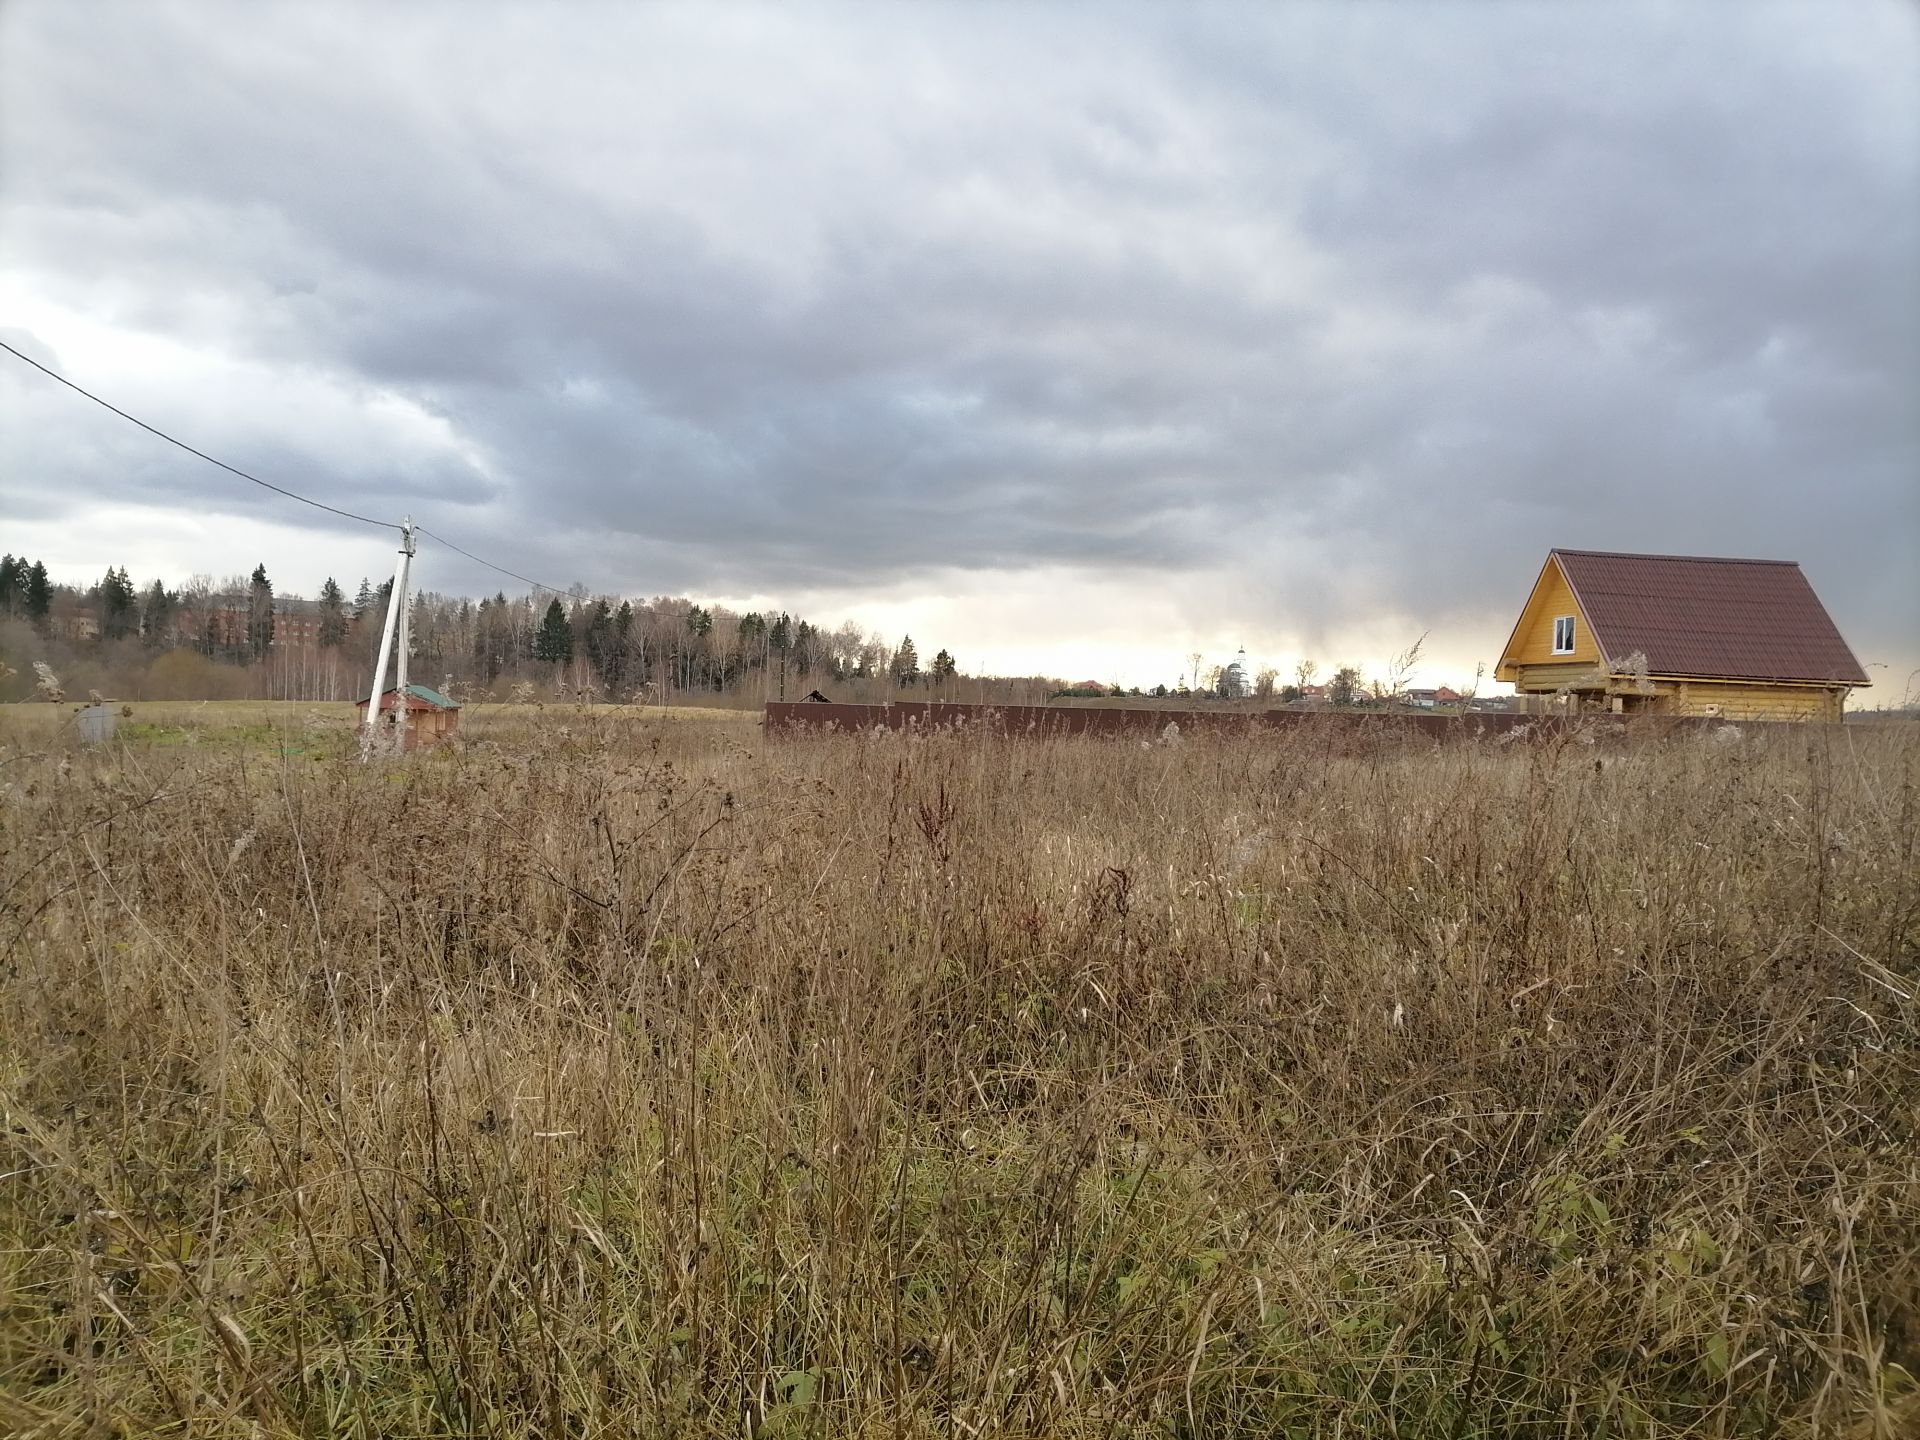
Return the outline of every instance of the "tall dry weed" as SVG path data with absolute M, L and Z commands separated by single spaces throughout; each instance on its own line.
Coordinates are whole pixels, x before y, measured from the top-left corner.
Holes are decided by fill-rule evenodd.
M 1442 749 L 1320 732 L 1172 745 L 870 736 L 764 746 L 693 724 L 632 728 L 583 713 L 385 766 L 210 746 L 17 761 L 2 812 L 5 970 L 0 980 L 0 1424 L 22 1432 L 227 1435 L 1883 1435 L 1911 1434 L 1920 1334 L 1915 1078 L 1920 740 L 1896 728 L 1618 746 L 1567 738 Z

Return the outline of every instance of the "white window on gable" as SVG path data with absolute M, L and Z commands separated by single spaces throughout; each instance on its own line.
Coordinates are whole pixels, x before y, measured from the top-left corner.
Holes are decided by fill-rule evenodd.
M 1553 637 L 1553 654 L 1571 654 L 1575 646 L 1575 616 L 1563 616 L 1555 618 Z

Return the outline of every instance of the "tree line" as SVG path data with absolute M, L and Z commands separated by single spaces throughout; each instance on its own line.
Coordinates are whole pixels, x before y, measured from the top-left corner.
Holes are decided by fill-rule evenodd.
M 701 702 L 800 698 L 823 685 L 862 699 L 901 689 L 951 690 L 962 679 L 956 659 L 942 647 L 925 664 L 911 635 L 892 644 L 850 622 L 831 629 L 785 611 L 740 613 L 678 597 L 632 598 L 590 594 L 579 588 L 565 597 L 495 594 L 478 600 L 423 591 L 410 599 L 410 678 L 478 699 L 524 691 L 608 699 Z M 138 589 L 124 567 L 111 567 L 91 586 L 53 582 L 42 562 L 8 554 L 0 563 L 0 654 L 48 660 L 76 686 L 129 698 L 355 699 L 368 684 L 392 586 L 362 578 L 352 597 L 330 576 L 315 598 L 277 593 L 264 565 L 219 582 L 202 574 L 173 589 L 158 580 Z M 29 686 L 17 675 L 1 682 L 0 698 L 21 699 Z
M 1316 702 L 1342 706 L 1395 702 L 1420 655 L 1420 641 L 1394 660 L 1385 679 L 1366 680 L 1357 666 L 1341 665 L 1319 686 L 1316 663 L 1302 659 L 1287 684 L 1271 666 L 1248 673 L 1242 657 L 1221 666 L 1194 652 L 1173 686 L 1066 685 L 1047 677 L 966 677 L 945 647 L 924 663 L 910 634 L 893 644 L 849 621 L 833 629 L 785 611 L 744 612 L 665 595 L 641 600 L 574 589 L 569 595 L 458 597 L 423 591 L 410 599 L 410 677 L 470 700 L 535 694 L 660 703 L 753 704 L 826 690 L 836 700 L 877 702 L 902 691 L 997 703 L 1040 703 L 1056 697 L 1132 697 L 1194 701 Z M 24 699 L 34 688 L 24 673 L 40 660 L 62 675 L 67 691 L 136 699 L 248 698 L 342 700 L 365 696 L 392 586 L 362 577 L 352 597 L 330 576 L 314 598 L 277 593 L 264 564 L 221 581 L 200 574 L 172 589 L 159 580 L 137 588 L 124 566 L 111 567 L 91 586 L 53 581 L 41 560 L 0 556 L 0 700 Z

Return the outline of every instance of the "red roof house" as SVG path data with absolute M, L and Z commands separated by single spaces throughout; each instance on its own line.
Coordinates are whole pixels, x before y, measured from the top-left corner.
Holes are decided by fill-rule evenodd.
M 1839 719 L 1848 690 L 1870 682 L 1796 562 L 1555 549 L 1550 552 L 1495 670 L 1495 678 L 1513 683 L 1520 692 L 1563 708 L 1724 716 L 1729 719 Z

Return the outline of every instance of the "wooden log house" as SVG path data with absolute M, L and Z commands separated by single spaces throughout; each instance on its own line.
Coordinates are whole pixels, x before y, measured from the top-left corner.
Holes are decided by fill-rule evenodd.
M 1730 720 L 1840 720 L 1848 691 L 1869 680 L 1796 562 L 1555 549 L 1550 552 L 1495 670 L 1495 678 L 1513 683 L 1532 710 L 1718 716 Z

